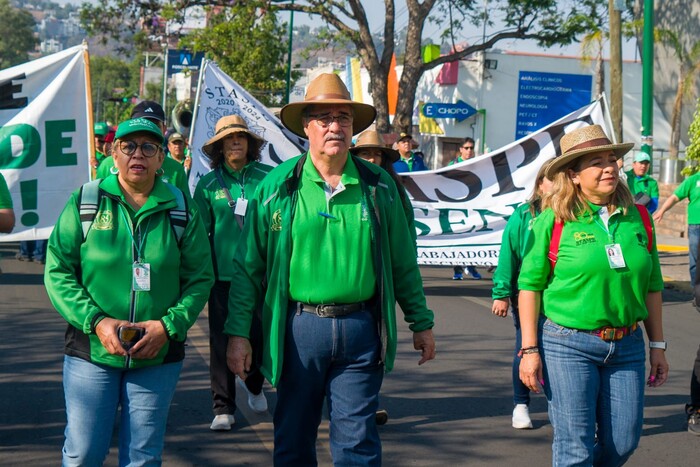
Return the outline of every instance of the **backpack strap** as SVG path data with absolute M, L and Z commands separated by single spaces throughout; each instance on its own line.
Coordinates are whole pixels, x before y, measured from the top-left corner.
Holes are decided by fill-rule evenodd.
M 83 237 L 83 241 L 84 241 L 95 219 L 98 209 L 100 194 L 99 185 L 102 179 L 96 179 L 86 183 L 81 188 L 79 199 L 79 215 L 82 227 Z
M 647 249 L 651 254 L 652 248 L 653 236 L 653 232 L 651 223 L 649 213 L 646 207 L 642 205 L 636 204 L 634 205 L 639 212 L 641 218 L 647 235 L 648 241 Z
M 187 208 L 187 202 L 184 194 L 180 189 L 169 183 L 164 183 L 170 190 L 174 196 L 178 207 L 169 210 L 170 223 L 178 243 L 179 244 L 183 236 L 189 220 L 189 214 Z
M 550 274 L 553 274 L 554 268 L 556 264 L 558 258 L 558 254 L 561 237 L 564 224 L 561 220 L 555 220 L 549 247 L 548 257 L 550 264 Z

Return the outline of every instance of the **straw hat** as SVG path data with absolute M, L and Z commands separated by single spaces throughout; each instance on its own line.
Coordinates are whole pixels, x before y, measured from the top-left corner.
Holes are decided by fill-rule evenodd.
M 261 144 L 261 145 L 265 143 L 264 139 L 249 130 L 246 121 L 241 117 L 237 115 L 230 115 L 220 118 L 217 122 L 215 128 L 215 135 L 202 146 L 202 151 L 210 157 L 214 157 L 213 152 L 217 143 L 229 135 L 243 132 L 250 136 Z
M 634 145 L 634 143 L 625 143 L 613 144 L 609 139 L 600 125 L 590 125 L 575 130 L 564 135 L 560 141 L 561 155 L 553 159 L 546 172 L 546 177 L 551 180 L 554 175 L 571 162 L 578 158 L 591 153 L 602 151 L 612 151 L 618 159 L 628 152 Z
M 280 118 L 285 127 L 302 138 L 307 138 L 302 123 L 302 114 L 304 109 L 310 105 L 325 104 L 346 104 L 351 106 L 354 112 L 353 127 L 353 135 L 363 131 L 373 122 L 376 116 L 376 109 L 371 105 L 353 101 L 346 87 L 337 74 L 319 74 L 309 85 L 303 102 L 289 103 L 280 110 Z
M 356 143 L 349 151 L 356 156 L 363 149 L 379 149 L 386 158 L 392 163 L 397 161 L 400 157 L 399 152 L 390 148 L 386 145 L 378 132 L 374 130 L 367 130 L 358 136 Z

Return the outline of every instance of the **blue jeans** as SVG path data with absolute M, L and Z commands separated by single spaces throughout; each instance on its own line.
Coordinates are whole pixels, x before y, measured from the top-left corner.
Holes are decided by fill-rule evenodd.
M 63 452 L 63 466 L 101 466 L 107 456 L 118 409 L 121 405 L 121 413 L 119 421 L 119 466 L 160 466 L 162 461 L 161 457 L 169 408 L 182 367 L 182 361 L 139 369 L 122 369 L 98 365 L 76 357 L 64 356 L 63 379 L 67 419 Z
M 22 256 L 35 259 L 37 261 L 41 261 L 45 260 L 46 253 L 46 249 L 48 240 L 32 240 L 28 241 L 20 241 L 20 249 L 19 251 Z
M 700 243 L 700 224 L 688 224 L 688 234 L 689 256 L 689 265 L 690 283 L 693 284 L 695 283 L 696 266 L 698 258 L 698 247 Z
M 514 322 L 515 332 L 515 347 L 512 367 L 513 399 L 514 405 L 523 404 L 530 405 L 530 390 L 523 383 L 519 375 L 519 367 L 521 359 L 517 354 L 522 346 L 522 338 L 519 315 L 517 304 L 511 307 Z M 511 300 L 517 300 L 517 296 L 515 299 L 511 298 Z
M 606 342 L 597 336 L 560 326 L 550 320 L 542 321 L 542 348 L 545 371 L 545 393 L 549 402 L 549 417 L 554 429 L 553 452 L 553 466 L 619 466 L 625 463 L 637 447 L 642 432 L 645 361 L 645 345 L 641 328 L 618 341 Z
M 378 407 L 378 394 L 383 380 L 383 366 L 380 362 L 380 343 L 376 322 L 371 311 L 362 311 L 336 318 L 322 318 L 306 312 L 298 312 L 290 305 L 286 334 L 283 369 L 277 389 L 277 402 L 274 414 L 274 464 L 281 467 L 304 466 L 316 466 L 316 442 L 318 427 L 321 421 L 324 398 L 327 402 L 330 421 L 330 444 L 334 465 L 339 466 L 354 465 L 381 466 L 381 445 L 375 421 L 375 413 Z

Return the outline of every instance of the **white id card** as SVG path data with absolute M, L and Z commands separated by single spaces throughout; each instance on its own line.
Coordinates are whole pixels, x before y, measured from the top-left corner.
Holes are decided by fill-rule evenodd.
M 611 269 L 623 268 L 626 266 L 624 258 L 622 254 L 621 248 L 619 244 L 609 244 L 605 246 L 605 247 L 610 267 Z
M 239 215 L 245 217 L 247 210 L 248 200 L 244 198 L 238 198 L 236 202 L 234 210 L 234 214 Z
M 133 280 L 132 286 L 134 291 L 150 291 L 150 263 L 145 263 L 136 262 L 132 264 Z

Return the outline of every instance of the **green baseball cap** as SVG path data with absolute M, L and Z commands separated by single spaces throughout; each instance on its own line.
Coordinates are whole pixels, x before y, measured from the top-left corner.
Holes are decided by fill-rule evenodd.
M 94 125 L 94 134 L 97 136 L 106 136 L 109 131 L 109 127 L 106 122 L 96 122 Z
M 163 135 L 159 127 L 152 122 L 144 118 L 134 118 L 136 119 L 127 120 L 119 124 L 116 131 L 115 139 L 123 139 L 124 137 L 134 133 L 141 132 L 149 133 L 156 137 L 158 141 L 163 142 Z
M 650 162 L 651 160 L 650 156 L 644 152 L 639 151 L 635 154 L 634 158 L 634 162 Z

